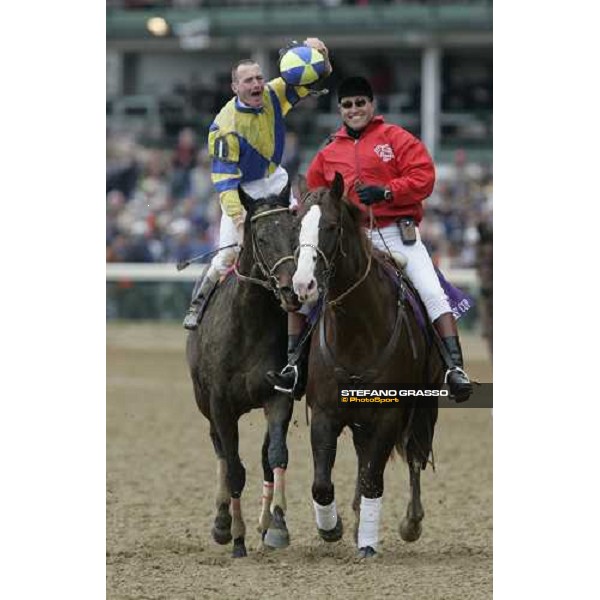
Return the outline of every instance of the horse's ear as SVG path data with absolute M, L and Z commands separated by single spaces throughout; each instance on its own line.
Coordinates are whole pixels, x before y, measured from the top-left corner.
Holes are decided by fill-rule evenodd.
M 246 209 L 246 211 L 250 212 L 250 208 L 252 205 L 252 200 L 253 200 L 243 189 L 240 184 L 237 189 L 238 189 L 238 193 L 239 195 L 240 201 L 245 209 Z
M 301 198 L 305 196 L 308 192 L 308 187 L 307 183 L 306 178 L 303 174 L 298 174 L 298 186 Z
M 286 185 L 279 195 L 279 200 L 287 206 L 289 205 L 291 197 L 290 193 L 291 187 L 291 182 L 289 178 L 288 177 L 288 181 Z
M 342 199 L 344 192 L 344 181 L 342 175 L 336 171 L 331 190 L 332 195 L 338 200 Z

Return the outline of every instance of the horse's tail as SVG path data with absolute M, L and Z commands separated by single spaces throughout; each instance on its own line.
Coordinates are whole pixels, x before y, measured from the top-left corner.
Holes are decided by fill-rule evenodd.
M 395 446 L 398 453 L 409 465 L 415 463 L 420 464 L 424 470 L 429 462 L 435 471 L 432 443 L 438 412 L 437 398 L 425 399 L 426 398 L 413 401 L 407 411 L 399 429 Z

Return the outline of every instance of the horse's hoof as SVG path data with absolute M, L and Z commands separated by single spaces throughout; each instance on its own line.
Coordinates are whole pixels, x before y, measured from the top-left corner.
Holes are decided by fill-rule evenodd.
M 214 526 L 211 532 L 213 539 L 217 544 L 224 545 L 230 543 L 232 539 L 232 537 L 230 529 L 221 529 Z
M 212 536 L 215 542 L 221 545 L 228 544 L 232 539 L 231 530 L 232 518 L 229 512 L 229 507 L 225 502 L 219 506 L 212 530 Z
M 402 521 L 399 528 L 399 532 L 402 539 L 406 542 L 413 542 L 419 539 L 421 535 L 422 531 L 422 526 L 421 521 L 417 521 L 411 520 L 405 517 Z
M 271 524 L 263 538 L 263 542 L 265 546 L 272 548 L 280 549 L 289 546 L 290 539 L 282 509 L 278 505 L 274 510 Z
M 247 552 L 244 541 L 243 537 L 234 539 L 234 544 L 232 556 L 234 558 L 241 558 L 247 556 Z
M 331 530 L 325 530 L 318 528 L 319 535 L 324 541 L 329 542 L 335 542 L 340 540 L 343 536 L 343 525 L 342 520 L 340 515 L 337 515 L 337 521 L 335 527 Z
M 277 529 L 269 528 L 266 533 L 263 542 L 265 546 L 276 549 L 281 549 L 289 546 L 290 541 L 289 534 L 287 530 L 281 530 Z
M 367 546 L 359 549 L 358 554 L 358 558 L 361 559 L 366 559 L 374 557 L 377 553 L 371 546 Z
M 271 519 L 269 519 L 268 522 L 264 523 L 263 522 L 259 522 L 256 529 L 259 534 L 264 537 L 264 533 L 269 527 L 271 523 Z

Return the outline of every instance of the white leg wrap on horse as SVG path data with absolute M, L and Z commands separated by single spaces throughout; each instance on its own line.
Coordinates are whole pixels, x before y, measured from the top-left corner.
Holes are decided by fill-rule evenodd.
M 267 529 L 270 523 L 271 517 L 270 508 L 273 496 L 273 488 L 274 484 L 269 482 L 263 482 L 262 502 L 262 506 L 260 515 L 259 520 L 259 528 L 263 531 Z
M 231 533 L 234 540 L 240 537 L 245 537 L 245 533 L 246 529 L 242 514 L 241 505 L 241 498 L 231 498 L 231 510 L 232 518 Z
M 313 506 L 314 504 L 316 522 L 319 529 L 326 531 L 330 531 L 335 528 L 337 521 L 337 511 L 334 499 L 329 505 L 323 506 L 313 500 Z
M 225 503 L 230 504 L 230 492 L 227 480 L 227 465 L 225 459 L 217 459 L 217 486 L 215 496 L 215 503 L 217 508 L 219 508 L 221 504 Z
M 279 506 L 285 513 L 287 509 L 285 494 L 285 468 L 273 468 L 274 478 L 273 496 L 271 506 L 271 513 L 273 513 L 275 507 Z
M 358 547 L 363 548 L 369 546 L 376 550 L 378 543 L 378 532 L 381 513 L 382 501 L 382 497 L 371 499 L 361 496 L 360 519 L 358 533 Z

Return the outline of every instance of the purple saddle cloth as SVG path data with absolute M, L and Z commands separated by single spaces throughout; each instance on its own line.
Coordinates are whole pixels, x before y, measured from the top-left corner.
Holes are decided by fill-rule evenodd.
M 438 268 L 434 266 L 437 275 L 441 286 L 445 293 L 455 320 L 459 319 L 471 309 L 475 306 L 475 300 L 469 295 L 449 282 Z M 407 287 L 407 297 L 421 328 L 426 332 L 427 330 L 427 315 L 425 314 L 421 304 L 415 296 L 411 287 Z
M 472 297 L 449 282 L 438 268 L 434 266 L 437 275 L 440 283 L 446 295 L 455 320 L 459 319 L 476 305 Z M 429 335 L 427 315 L 422 304 L 416 297 L 416 290 L 413 292 L 412 286 L 405 286 L 407 298 L 412 308 L 420 327 L 428 338 Z M 307 325 L 314 325 L 320 314 L 322 306 L 322 298 L 307 317 Z M 381 264 L 392 280 L 398 285 L 400 284 L 395 268 L 386 261 L 382 261 Z

